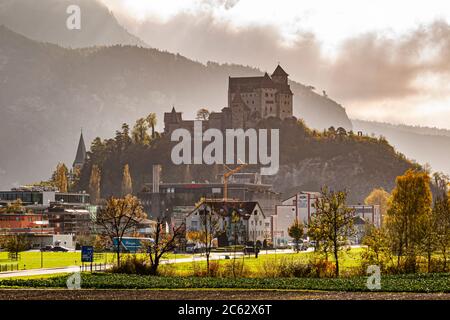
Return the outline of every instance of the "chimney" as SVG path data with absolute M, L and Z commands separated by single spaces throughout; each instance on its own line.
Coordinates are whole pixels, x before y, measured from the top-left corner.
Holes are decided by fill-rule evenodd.
M 158 193 L 160 192 L 160 188 L 161 172 L 162 168 L 161 165 L 153 165 L 153 173 L 152 178 L 153 176 L 152 188 L 152 192 L 154 193 Z

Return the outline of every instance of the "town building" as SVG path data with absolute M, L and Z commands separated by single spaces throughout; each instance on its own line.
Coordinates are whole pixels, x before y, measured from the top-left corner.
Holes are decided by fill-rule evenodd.
M 274 215 L 272 215 L 272 228 L 273 244 L 276 246 L 284 246 L 293 239 L 288 234 L 288 229 L 296 219 L 306 225 L 310 222 L 311 216 L 315 213 L 315 209 L 314 205 L 320 196 L 320 192 L 300 192 L 282 201 L 281 205 L 276 205 Z
M 234 244 L 248 244 L 249 242 L 261 245 L 265 242 L 270 241 L 270 224 L 263 211 L 258 202 L 252 201 L 244 201 L 216 199 L 204 199 L 186 218 L 186 232 L 204 230 L 207 219 L 203 218 L 206 214 L 211 214 L 218 222 L 218 226 L 216 230 L 216 236 L 218 240 L 218 246 L 226 246 Z
M 92 206 L 88 204 L 77 204 L 61 202 L 53 202 L 46 211 L 46 217 L 49 223 L 49 227 L 53 228 L 55 234 L 72 234 L 78 236 L 86 236 L 92 234 L 95 230 L 94 220 L 95 221 L 96 206 Z
M 153 180 L 152 184 L 148 184 L 142 191 L 138 193 L 138 197 L 143 205 L 145 210 L 150 218 L 155 219 L 161 216 L 169 220 L 174 218 L 174 223 L 181 223 L 186 215 L 192 211 L 192 207 L 203 198 L 207 198 L 224 199 L 224 180 L 220 181 L 220 176 L 218 176 L 218 182 L 164 183 L 160 179 L 161 170 L 160 166 L 155 166 L 159 168 L 153 171 Z M 227 187 L 228 191 L 228 198 L 232 200 L 249 201 L 257 201 L 268 217 L 274 213 L 275 206 L 280 203 L 280 194 L 273 191 L 271 185 L 263 184 L 259 173 L 236 173 L 228 179 Z
M 348 207 L 354 210 L 356 216 L 360 217 L 365 221 L 372 224 L 377 227 L 381 227 L 381 223 L 382 219 L 381 215 L 380 206 L 378 205 L 363 205 L 360 204 L 356 205 L 348 205 Z
M 296 219 L 301 222 L 306 226 L 310 223 L 312 216 L 317 213 L 314 205 L 321 195 L 320 192 L 300 192 L 281 202 L 281 205 L 276 205 L 275 213 L 272 217 L 272 225 L 273 243 L 277 246 L 284 246 L 293 239 L 288 234 L 288 228 L 293 224 Z M 379 205 L 348 205 L 346 206 L 354 211 L 355 220 L 354 223 L 356 233 L 352 236 L 351 241 L 354 243 L 360 243 L 364 235 L 366 229 L 366 225 L 370 223 L 377 227 L 381 227 L 381 217 Z
M 13 202 L 18 200 L 22 201 L 22 205 L 38 205 L 49 206 L 51 202 L 56 202 L 56 201 L 68 203 L 80 203 L 89 204 L 89 194 L 85 193 L 69 192 L 60 192 L 55 188 L 51 187 L 47 187 L 23 186 L 25 187 L 13 188 L 8 191 L 0 191 L 0 202 Z

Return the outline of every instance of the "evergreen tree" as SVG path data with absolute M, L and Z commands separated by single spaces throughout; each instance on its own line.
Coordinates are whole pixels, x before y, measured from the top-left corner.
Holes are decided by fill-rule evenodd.
M 151 138 L 154 139 L 155 137 L 155 127 L 157 123 L 157 118 L 155 113 L 150 113 L 147 117 L 146 119 L 148 124 L 151 128 L 152 133 Z

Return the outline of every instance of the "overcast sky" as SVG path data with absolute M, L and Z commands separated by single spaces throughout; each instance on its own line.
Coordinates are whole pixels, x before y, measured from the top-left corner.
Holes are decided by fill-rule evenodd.
M 202 62 L 211 61 L 238 63 L 257 67 L 271 72 L 279 61 L 292 78 L 305 84 L 315 86 L 319 92 L 326 90 L 329 95 L 344 105 L 350 117 L 396 123 L 417 124 L 450 128 L 450 1 L 440 0 L 415 1 L 385 0 L 370 1 L 354 0 L 316 0 L 312 1 L 284 0 L 271 1 L 251 0 L 101 0 L 112 10 L 121 23 L 153 47 L 179 53 Z

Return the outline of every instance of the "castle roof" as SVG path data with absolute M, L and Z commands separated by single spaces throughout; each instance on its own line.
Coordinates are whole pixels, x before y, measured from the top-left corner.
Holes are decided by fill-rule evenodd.
M 275 85 L 267 73 L 263 76 L 251 77 L 238 77 L 234 78 L 230 77 L 229 80 L 229 87 L 232 91 L 236 91 L 238 87 L 243 92 L 251 91 L 255 88 L 273 88 Z
M 272 72 L 272 76 L 288 76 L 288 75 L 280 65 L 277 65 L 277 66 L 273 73 Z
M 79 142 L 75 159 L 73 165 L 82 165 L 85 163 L 86 157 L 86 149 L 84 140 L 82 132 L 81 131 Z

